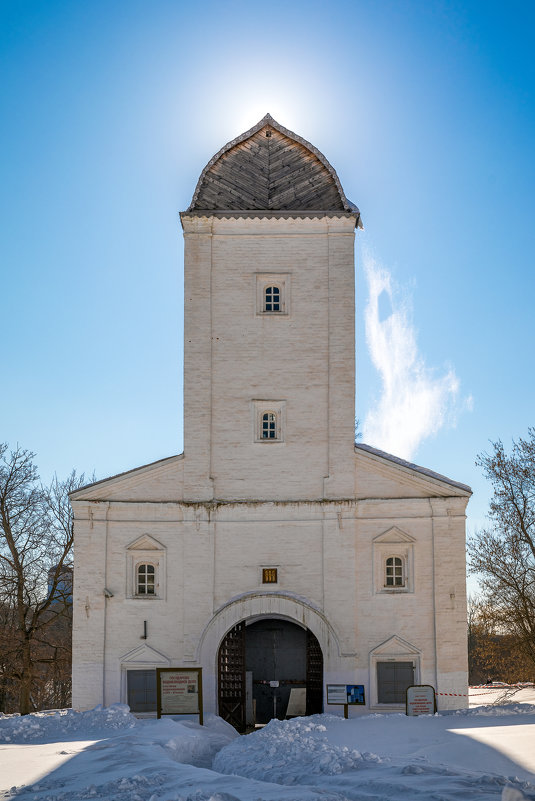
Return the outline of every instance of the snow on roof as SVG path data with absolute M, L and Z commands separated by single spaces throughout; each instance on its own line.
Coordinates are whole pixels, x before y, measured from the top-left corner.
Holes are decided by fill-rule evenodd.
M 404 468 L 415 471 L 430 478 L 443 482 L 460 489 L 468 493 L 472 494 L 471 488 L 467 485 L 456 481 L 429 469 L 410 462 L 371 446 L 363 443 L 355 443 L 355 449 L 361 450 L 379 458 L 383 458 Z

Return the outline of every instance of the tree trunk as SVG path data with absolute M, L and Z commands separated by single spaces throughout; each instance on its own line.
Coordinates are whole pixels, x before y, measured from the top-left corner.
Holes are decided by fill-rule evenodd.
M 23 642 L 22 659 L 22 673 L 20 687 L 20 699 L 19 708 L 21 716 L 32 712 L 31 703 L 32 670 L 31 649 L 31 643 L 29 638 L 25 638 Z

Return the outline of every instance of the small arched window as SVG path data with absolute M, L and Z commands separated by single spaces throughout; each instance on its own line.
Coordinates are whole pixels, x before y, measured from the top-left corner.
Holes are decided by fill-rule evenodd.
M 264 311 L 269 312 L 281 312 L 281 294 L 280 287 L 276 286 L 269 286 L 265 288 L 264 297 Z
M 155 595 L 155 569 L 154 565 L 146 563 L 138 565 L 136 573 L 136 589 L 138 595 Z
M 403 566 L 403 560 L 399 557 L 394 556 L 386 558 L 385 569 L 385 586 L 390 587 L 403 587 L 405 584 L 405 580 Z
M 262 416 L 261 439 L 277 439 L 277 414 L 273 412 L 265 412 Z

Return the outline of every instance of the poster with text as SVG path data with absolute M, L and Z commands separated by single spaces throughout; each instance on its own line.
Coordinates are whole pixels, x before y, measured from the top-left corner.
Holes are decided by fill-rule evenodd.
M 186 669 L 182 668 L 157 669 L 158 687 L 158 717 L 162 714 L 202 714 L 201 668 Z
M 406 693 L 406 714 L 410 716 L 427 715 L 433 715 L 436 711 L 435 689 L 430 685 L 414 685 L 408 687 Z

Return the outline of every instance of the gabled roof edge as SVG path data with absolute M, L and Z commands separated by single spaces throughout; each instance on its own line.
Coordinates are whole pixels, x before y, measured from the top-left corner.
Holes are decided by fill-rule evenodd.
M 151 468 L 155 468 L 167 462 L 169 462 L 183 458 L 184 454 L 183 453 L 160 459 L 150 463 L 107 477 L 83 486 L 69 493 L 69 499 L 76 500 L 76 495 L 97 486 L 129 476 L 137 472 L 143 471 Z
M 363 443 L 355 443 L 355 450 L 361 450 L 373 456 L 384 459 L 400 466 L 406 469 L 414 471 L 422 475 L 432 479 L 449 485 L 457 488 L 470 495 L 472 494 L 472 489 L 467 485 L 456 481 L 429 469 L 415 464 Z

